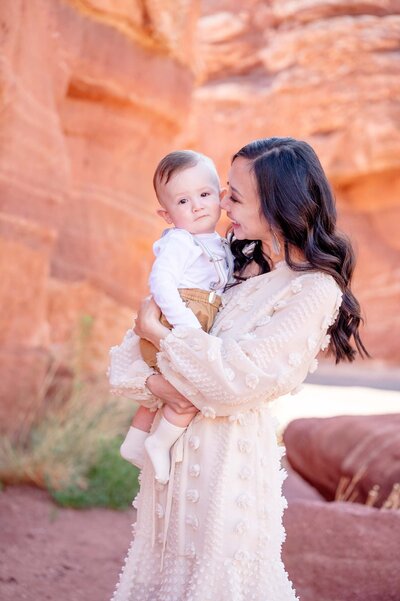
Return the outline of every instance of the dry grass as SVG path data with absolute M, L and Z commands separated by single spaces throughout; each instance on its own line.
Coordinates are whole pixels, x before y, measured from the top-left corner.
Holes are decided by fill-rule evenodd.
M 26 483 L 57 489 L 72 481 L 76 482 L 81 479 L 83 485 L 84 475 L 89 465 L 94 464 L 100 446 L 125 430 L 132 414 L 132 403 L 127 404 L 120 400 L 110 400 L 108 395 L 92 385 L 77 388 L 64 403 L 54 403 L 44 414 L 38 423 L 32 427 L 26 440 L 15 443 L 5 436 L 0 442 L 0 480 L 6 484 Z
M 100 448 L 126 430 L 134 409 L 132 401 L 126 401 L 110 396 L 104 379 L 100 381 L 88 381 L 84 376 L 85 349 L 90 330 L 91 321 L 87 316 L 83 316 L 72 346 L 74 367 L 68 395 L 57 391 L 56 374 L 59 366 L 55 361 L 43 385 L 37 405 L 42 408 L 33 425 L 27 428 L 22 428 L 17 441 L 4 436 L 0 441 L 0 481 L 5 484 L 33 484 L 40 487 L 57 490 L 72 482 L 85 486 L 85 473 L 95 461 Z M 50 399 L 48 391 L 55 391 Z
M 359 482 L 366 472 L 366 466 L 360 468 L 353 477 L 343 476 L 341 477 L 335 493 L 335 501 L 360 502 L 356 500 L 360 497 L 360 493 L 357 488 Z M 400 483 L 395 483 L 393 486 L 391 491 L 388 496 L 381 505 L 381 509 L 400 509 Z M 379 484 L 375 484 L 369 491 L 364 504 L 371 507 L 375 505 L 379 496 L 380 488 Z

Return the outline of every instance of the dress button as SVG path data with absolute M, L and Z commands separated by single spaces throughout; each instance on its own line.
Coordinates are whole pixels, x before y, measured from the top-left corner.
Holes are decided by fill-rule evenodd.
M 208 407 L 204 406 L 203 408 L 202 406 L 201 412 L 204 417 L 207 418 L 215 419 L 216 416 L 216 412 L 212 407 Z
M 251 452 L 252 448 L 252 444 L 250 440 L 244 439 L 239 439 L 237 443 L 240 452 L 243 453 L 247 454 Z
M 189 543 L 188 543 L 185 548 L 185 555 L 192 558 L 195 557 L 195 547 L 193 542 Z
M 250 374 L 247 374 L 245 379 L 246 385 L 250 388 L 255 389 L 259 382 L 259 378 L 257 374 L 253 373 L 248 373 Z
M 252 497 L 246 492 L 241 494 L 237 497 L 236 502 L 239 507 L 243 509 L 245 509 L 249 508 L 252 504 Z
M 199 523 L 198 519 L 196 516 L 188 515 L 185 520 L 187 525 L 191 526 L 194 529 L 192 530 L 197 530 Z
M 198 464 L 194 464 L 190 467 L 189 471 L 189 475 L 192 477 L 197 478 L 200 474 L 200 465 Z
M 243 466 L 239 473 L 239 477 L 244 480 L 247 480 L 251 478 L 253 474 L 253 471 L 251 467 L 247 466 Z
M 193 503 L 197 503 L 199 499 L 200 496 L 198 490 L 194 489 L 190 489 L 186 492 L 186 496 L 187 500 L 192 502 Z
M 197 450 L 199 448 L 200 444 L 200 440 L 198 436 L 191 436 L 189 439 L 189 445 L 193 450 Z

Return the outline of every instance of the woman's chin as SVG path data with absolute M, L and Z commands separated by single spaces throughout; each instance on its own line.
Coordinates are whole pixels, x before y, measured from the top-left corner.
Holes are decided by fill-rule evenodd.
M 233 224 L 233 226 L 232 227 L 235 238 L 239 240 L 245 239 L 245 236 L 242 230 L 241 226 Z

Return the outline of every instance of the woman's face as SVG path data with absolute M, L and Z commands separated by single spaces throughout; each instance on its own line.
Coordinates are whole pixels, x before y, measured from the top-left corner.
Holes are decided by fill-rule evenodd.
M 271 238 L 270 227 L 266 219 L 261 210 L 256 181 L 251 169 L 252 163 L 248 160 L 241 157 L 235 159 L 230 169 L 228 177 L 228 189 L 221 202 L 221 207 L 226 211 L 228 218 L 232 221 L 233 231 L 236 238 L 240 240 L 244 239 L 251 240 L 261 240 L 268 243 Z

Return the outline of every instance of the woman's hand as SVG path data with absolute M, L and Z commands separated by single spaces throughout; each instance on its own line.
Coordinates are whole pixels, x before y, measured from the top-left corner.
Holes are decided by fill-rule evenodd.
M 165 338 L 170 331 L 160 323 L 160 319 L 161 311 L 150 295 L 143 300 L 137 316 L 133 330 L 139 337 L 149 340 L 152 343 L 159 349 L 161 339 Z
M 160 399 L 178 414 L 189 413 L 197 414 L 198 409 L 185 397 L 160 374 L 154 374 L 147 379 L 146 385 L 152 394 Z

